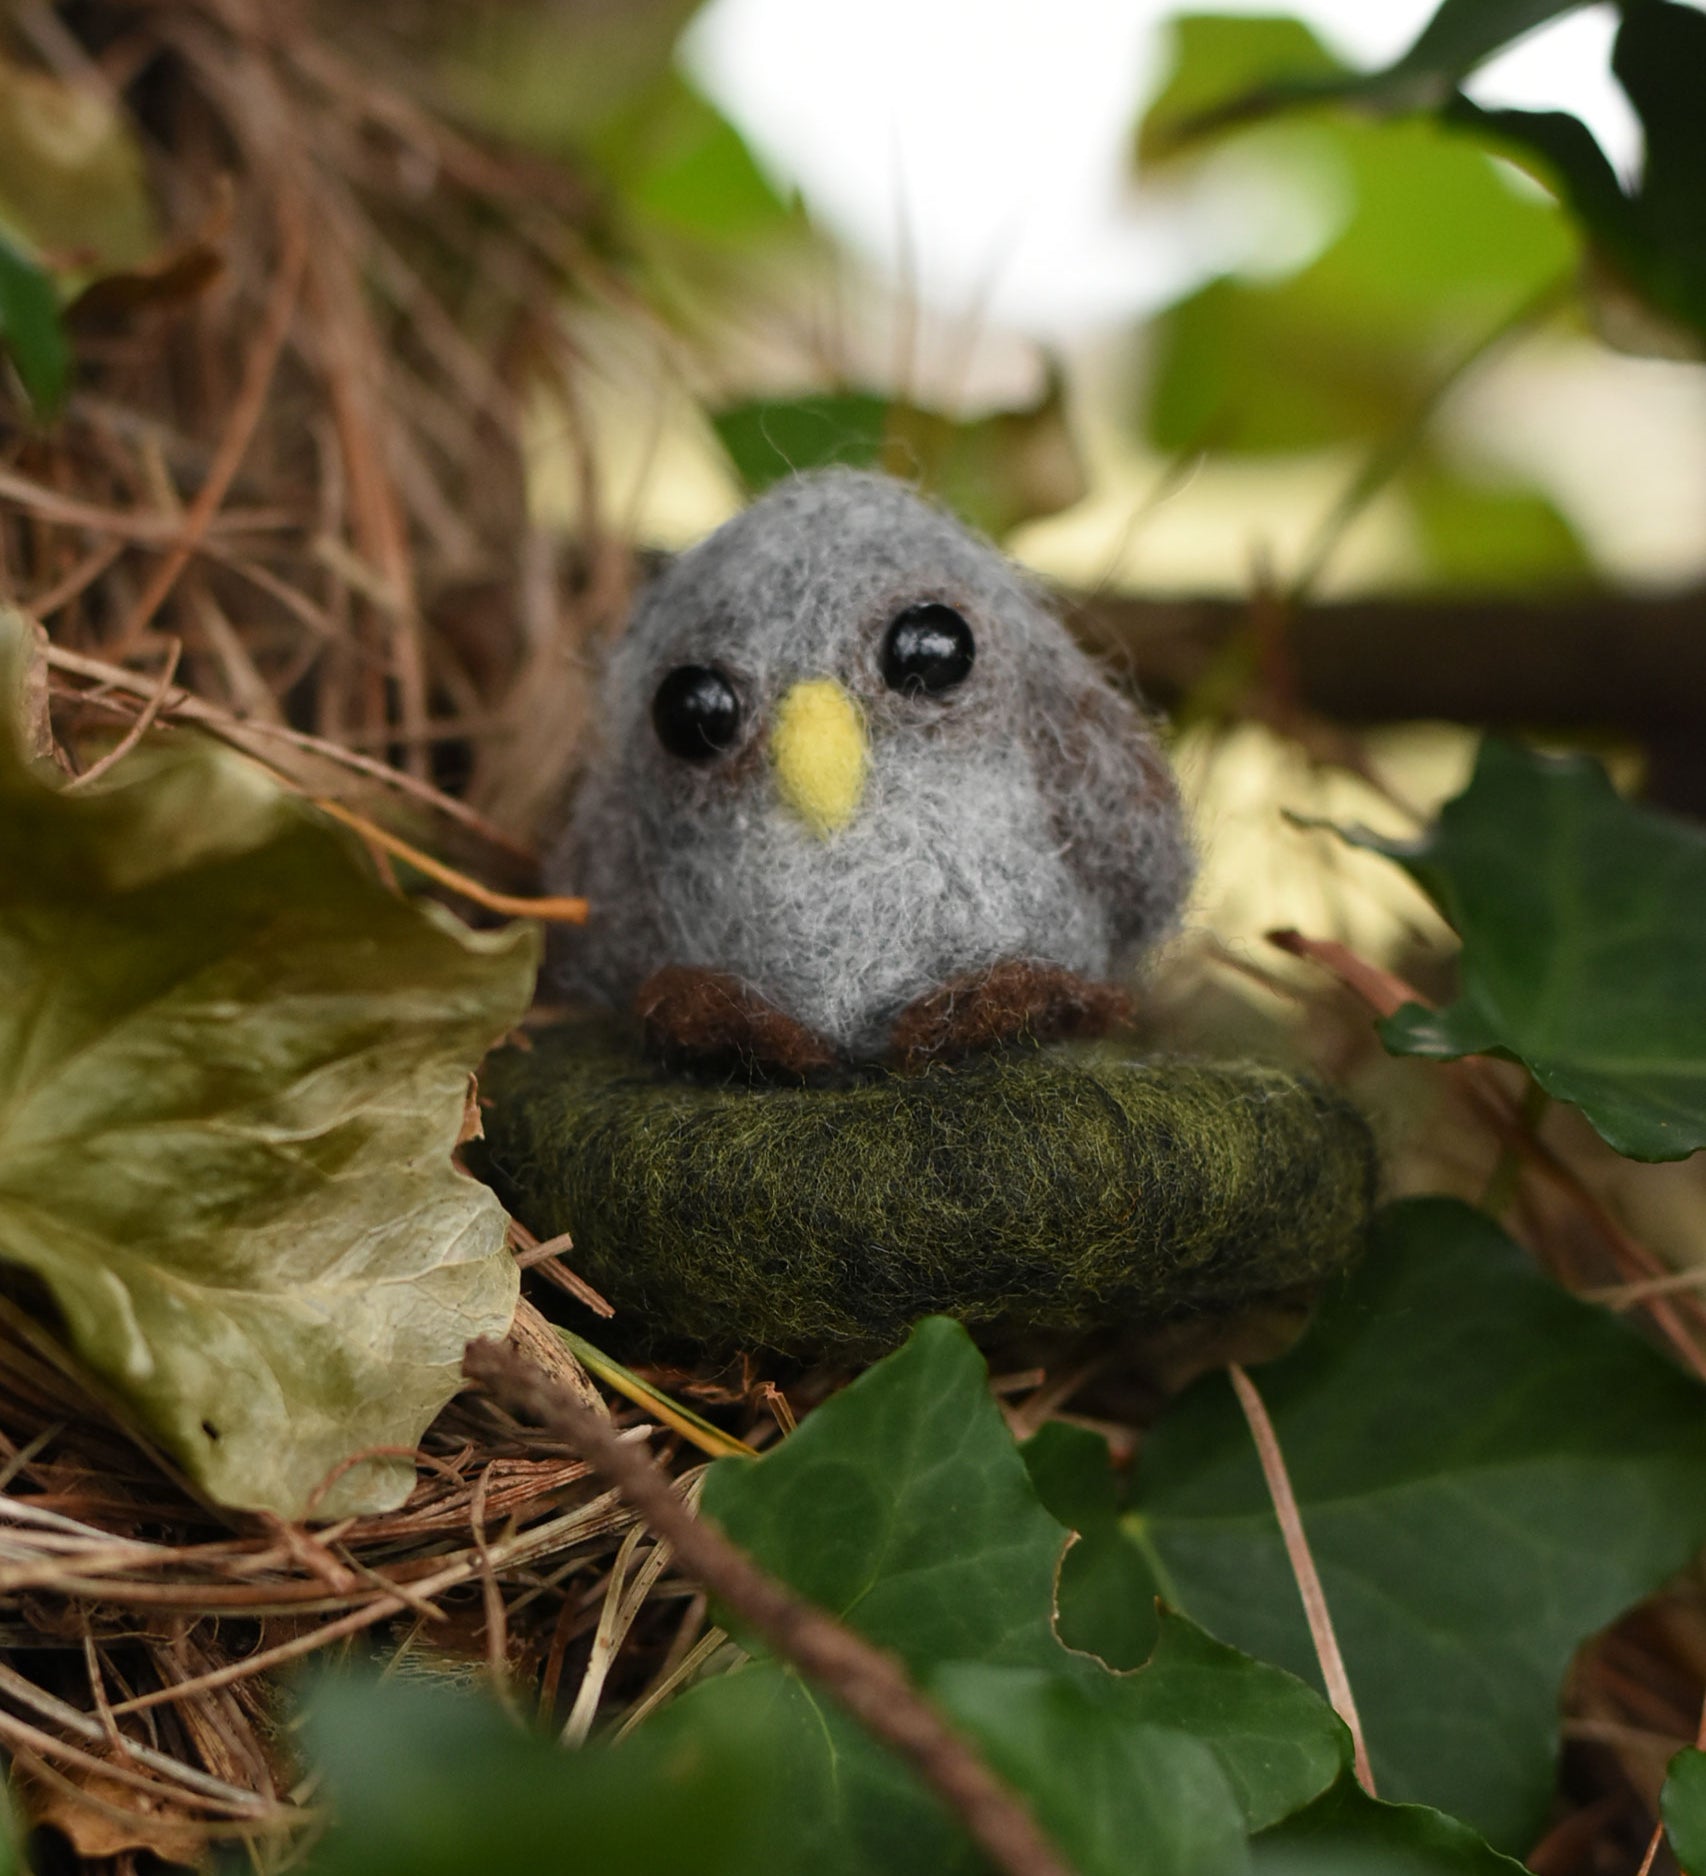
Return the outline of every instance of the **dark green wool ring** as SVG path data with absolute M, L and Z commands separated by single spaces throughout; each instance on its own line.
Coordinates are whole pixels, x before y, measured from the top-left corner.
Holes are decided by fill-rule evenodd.
M 628 1028 L 607 1020 L 566 1024 L 490 1059 L 482 1073 L 486 1136 L 475 1165 L 538 1235 L 573 1234 L 573 1266 L 613 1302 L 624 1346 L 773 1351 L 802 1358 L 887 1350 L 924 1314 L 947 1313 L 969 1324 L 1054 1329 L 1155 1322 L 1194 1312 L 1220 1312 L 1317 1283 L 1359 1251 L 1374 1192 L 1374 1153 L 1366 1124 L 1343 1097 L 1279 1067 L 1142 1059 L 1115 1045 L 1016 1048 L 908 1077 L 892 1075 L 831 1089 L 695 1085 L 649 1065 Z

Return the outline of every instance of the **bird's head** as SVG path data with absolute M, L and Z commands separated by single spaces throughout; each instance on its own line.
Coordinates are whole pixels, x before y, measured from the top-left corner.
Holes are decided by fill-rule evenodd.
M 766 786 L 803 829 L 828 842 L 855 820 L 868 793 L 875 761 L 892 748 L 989 737 L 1014 728 L 1022 668 L 1036 636 L 1037 606 L 1000 554 L 896 481 L 877 475 L 829 471 L 793 479 L 673 563 L 648 594 L 615 658 L 611 734 L 635 739 L 639 776 L 685 807 Z

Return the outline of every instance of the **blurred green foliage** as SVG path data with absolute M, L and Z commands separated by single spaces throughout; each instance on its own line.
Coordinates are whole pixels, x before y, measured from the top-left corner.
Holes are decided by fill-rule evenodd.
M 1304 25 L 1290 19 L 1187 16 L 1174 23 L 1175 67 L 1139 128 L 1139 157 L 1151 177 L 1194 161 L 1210 125 L 1308 198 L 1327 174 L 1345 198 L 1338 225 L 1313 259 L 1278 278 L 1219 277 L 1163 312 L 1155 322 L 1142 422 L 1146 438 L 1159 449 L 1273 457 L 1337 447 L 1391 453 L 1377 483 L 1397 487 L 1432 577 L 1447 583 L 1501 585 L 1581 577 L 1589 561 L 1569 522 L 1537 488 L 1489 482 L 1486 469 L 1453 452 L 1426 420 L 1457 374 L 1510 326 L 1535 315 L 1569 278 L 1578 247 L 1566 215 L 1461 135 L 1423 116 L 1382 123 L 1318 105 L 1302 123 L 1230 110 L 1256 82 L 1280 79 L 1310 102 L 1352 80 Z
M 1051 368 L 1038 398 L 1031 405 L 967 419 L 955 418 L 905 399 L 862 390 L 745 400 L 712 413 L 713 426 L 748 494 L 756 494 L 789 474 L 833 464 L 859 468 L 881 467 L 918 485 L 997 540 L 1022 523 L 1066 509 L 1086 492 L 1085 475 L 1067 416 L 1065 378 Z
M 57 295 L 50 276 L 0 235 L 0 340 L 38 417 L 52 418 L 63 401 L 69 381 L 70 354 L 59 316 Z
M 673 55 L 680 33 L 698 9 L 698 0 L 638 0 L 630 7 L 477 5 L 456 12 L 440 56 L 447 86 L 464 111 L 491 131 L 578 167 L 606 197 L 604 234 L 612 252 L 648 263 L 644 276 L 659 293 L 681 270 L 710 255 L 755 262 L 767 246 L 798 245 L 808 237 L 804 215 L 767 178 L 738 132 L 686 77 Z
M 1333 98 L 1390 120 L 1434 120 L 1475 134 L 1483 144 L 1523 160 L 1570 206 L 1603 271 L 1617 281 L 1614 298 L 1591 274 L 1584 283 L 1612 342 L 1665 355 L 1701 356 L 1706 349 L 1706 113 L 1701 110 L 1701 73 L 1706 70 L 1706 15 L 1678 0 L 1621 0 L 1611 67 L 1642 125 L 1644 155 L 1640 180 L 1626 187 L 1582 122 L 1563 111 L 1488 110 L 1473 103 L 1458 88 L 1476 67 L 1526 33 L 1581 4 L 1581 0 L 1445 0 L 1412 45 L 1395 63 L 1370 73 L 1323 76 L 1319 60 L 1300 59 L 1283 44 L 1285 22 L 1263 22 L 1273 35 L 1266 46 L 1250 41 L 1235 84 L 1195 83 L 1163 116 L 1151 134 L 1154 145 L 1176 147 L 1198 135 Z M 1628 297 L 1644 302 L 1645 320 L 1630 317 Z

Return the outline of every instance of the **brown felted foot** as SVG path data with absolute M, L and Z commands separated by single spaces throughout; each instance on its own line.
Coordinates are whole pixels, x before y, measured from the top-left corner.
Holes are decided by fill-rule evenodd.
M 1130 998 L 1115 986 L 1083 979 L 1059 967 L 1034 960 L 1010 959 L 952 979 L 903 1009 L 890 1034 L 889 1057 L 902 1070 L 916 1070 L 938 1060 L 951 1059 L 1017 1039 L 1041 1042 L 1103 1035 L 1130 1019 Z
M 838 1067 L 838 1056 L 824 1040 L 769 1003 L 752 987 L 729 974 L 696 967 L 667 966 L 649 976 L 634 997 L 634 1010 L 643 1022 L 647 1051 L 673 1067 L 720 1073 L 733 1072 L 803 1081 Z

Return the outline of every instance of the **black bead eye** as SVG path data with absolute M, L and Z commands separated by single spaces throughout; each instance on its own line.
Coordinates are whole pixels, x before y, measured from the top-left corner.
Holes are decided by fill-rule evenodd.
M 668 752 L 687 761 L 709 761 L 736 742 L 741 726 L 740 700 L 728 678 L 713 666 L 683 665 L 671 670 L 660 683 L 652 704 L 652 718 L 659 740 Z
M 909 696 L 941 696 L 958 686 L 970 674 L 976 647 L 970 627 L 956 610 L 936 601 L 909 606 L 895 617 L 888 630 L 882 650 L 882 674 L 888 687 Z

